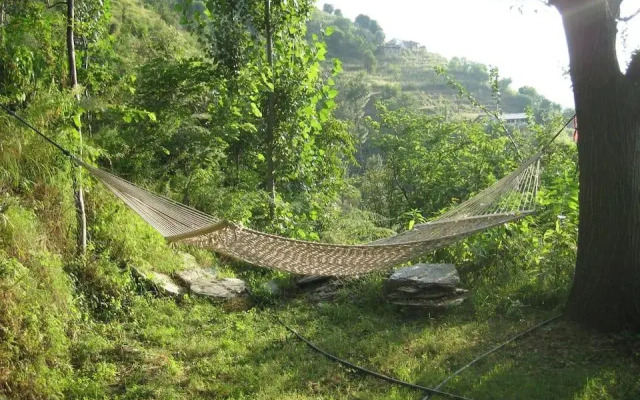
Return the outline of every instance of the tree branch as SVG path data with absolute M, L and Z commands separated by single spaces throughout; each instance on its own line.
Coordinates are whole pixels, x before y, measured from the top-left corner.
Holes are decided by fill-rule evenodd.
M 623 22 L 627 22 L 634 18 L 635 17 L 640 14 L 640 10 L 639 8 L 636 12 L 626 17 L 618 17 L 618 21 Z

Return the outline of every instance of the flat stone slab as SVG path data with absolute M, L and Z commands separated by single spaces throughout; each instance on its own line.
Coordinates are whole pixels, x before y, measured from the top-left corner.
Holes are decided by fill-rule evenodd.
M 172 278 L 165 274 L 152 271 L 145 271 L 137 268 L 133 268 L 134 273 L 141 279 L 145 281 L 158 289 L 162 294 L 170 296 L 179 296 L 185 293 L 185 291 L 182 287 L 175 283 Z
M 176 279 L 180 281 L 184 286 L 189 287 L 196 281 L 201 280 L 215 280 L 216 276 L 214 272 L 199 267 L 195 267 L 197 268 L 183 270 L 176 273 L 175 274 Z
M 454 288 L 451 290 L 426 290 L 415 292 L 406 292 L 402 290 L 398 290 L 387 293 L 386 297 L 390 302 L 409 300 L 423 301 L 430 300 L 450 298 L 462 298 L 467 296 L 468 292 L 467 290 L 460 288 Z
M 390 291 L 399 289 L 407 292 L 413 290 L 418 291 L 422 289 L 426 289 L 439 288 L 445 290 L 452 290 L 461 282 L 456 267 L 452 264 L 417 264 L 412 266 L 396 270 L 388 279 L 385 284 L 385 288 Z
M 195 294 L 205 296 L 213 299 L 226 300 L 242 296 L 247 293 L 247 286 L 245 282 L 236 278 L 212 279 L 204 278 L 193 281 L 190 286 L 190 291 Z
M 331 280 L 327 282 L 318 286 L 314 286 L 314 287 L 306 291 L 305 296 L 311 301 L 318 302 L 327 301 L 333 299 L 337 295 L 339 291 L 345 284 L 345 282 L 341 280 Z

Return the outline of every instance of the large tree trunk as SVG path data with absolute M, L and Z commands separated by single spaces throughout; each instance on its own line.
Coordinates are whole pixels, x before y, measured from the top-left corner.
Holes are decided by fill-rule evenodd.
M 603 331 L 640 330 L 640 90 L 637 77 L 630 71 L 625 75 L 620 70 L 615 50 L 616 30 L 616 19 L 619 13 L 620 0 L 598 0 L 586 2 L 581 0 L 558 0 L 553 2 L 562 14 L 570 57 L 570 70 L 580 131 L 578 147 L 580 178 L 578 254 L 574 282 L 566 311 L 567 317 L 582 324 Z
M 74 168 L 73 186 L 77 220 L 77 249 L 79 254 L 83 255 L 86 253 L 87 245 L 86 215 L 83 195 L 82 178 L 81 168 Z M 75 90 L 78 84 L 75 54 L 74 33 L 74 24 L 75 20 L 74 13 L 74 0 L 67 0 L 67 29 L 66 33 L 68 62 L 69 70 L 69 76 L 72 89 Z M 80 157 L 82 157 L 82 134 L 79 127 L 77 127 L 80 138 Z M 76 94 L 76 98 L 79 99 L 79 94 Z

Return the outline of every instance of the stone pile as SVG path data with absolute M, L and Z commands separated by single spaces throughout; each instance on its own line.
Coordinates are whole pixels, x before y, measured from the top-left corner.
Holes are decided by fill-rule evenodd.
M 459 305 L 466 299 L 467 290 L 457 287 L 460 283 L 460 278 L 454 265 L 450 264 L 417 264 L 412 266 L 396 270 L 385 282 L 385 292 L 387 300 L 396 305 L 416 307 L 439 310 Z

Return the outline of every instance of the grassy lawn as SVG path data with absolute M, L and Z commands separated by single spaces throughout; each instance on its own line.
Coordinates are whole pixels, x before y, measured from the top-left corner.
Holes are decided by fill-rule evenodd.
M 432 315 L 401 309 L 384 302 L 380 277 L 372 277 L 348 284 L 333 301 L 316 303 L 301 295 L 285 296 L 257 306 L 242 302 L 222 305 L 191 298 L 176 300 L 141 296 L 137 297 L 127 317 L 122 320 L 97 325 L 78 341 L 76 366 L 85 377 L 76 385 L 75 398 L 162 399 L 421 399 L 423 394 L 414 390 L 398 387 L 354 372 L 329 360 L 310 349 L 273 320 L 275 314 L 327 351 L 357 364 L 409 382 L 432 387 L 475 357 L 519 332 L 551 316 L 549 312 L 529 310 L 516 319 L 495 318 L 477 321 L 470 304 L 440 315 Z M 538 330 L 488 357 L 449 382 L 443 390 L 475 399 L 640 399 L 640 348 L 637 337 L 607 336 L 587 332 L 566 321 L 559 320 Z

